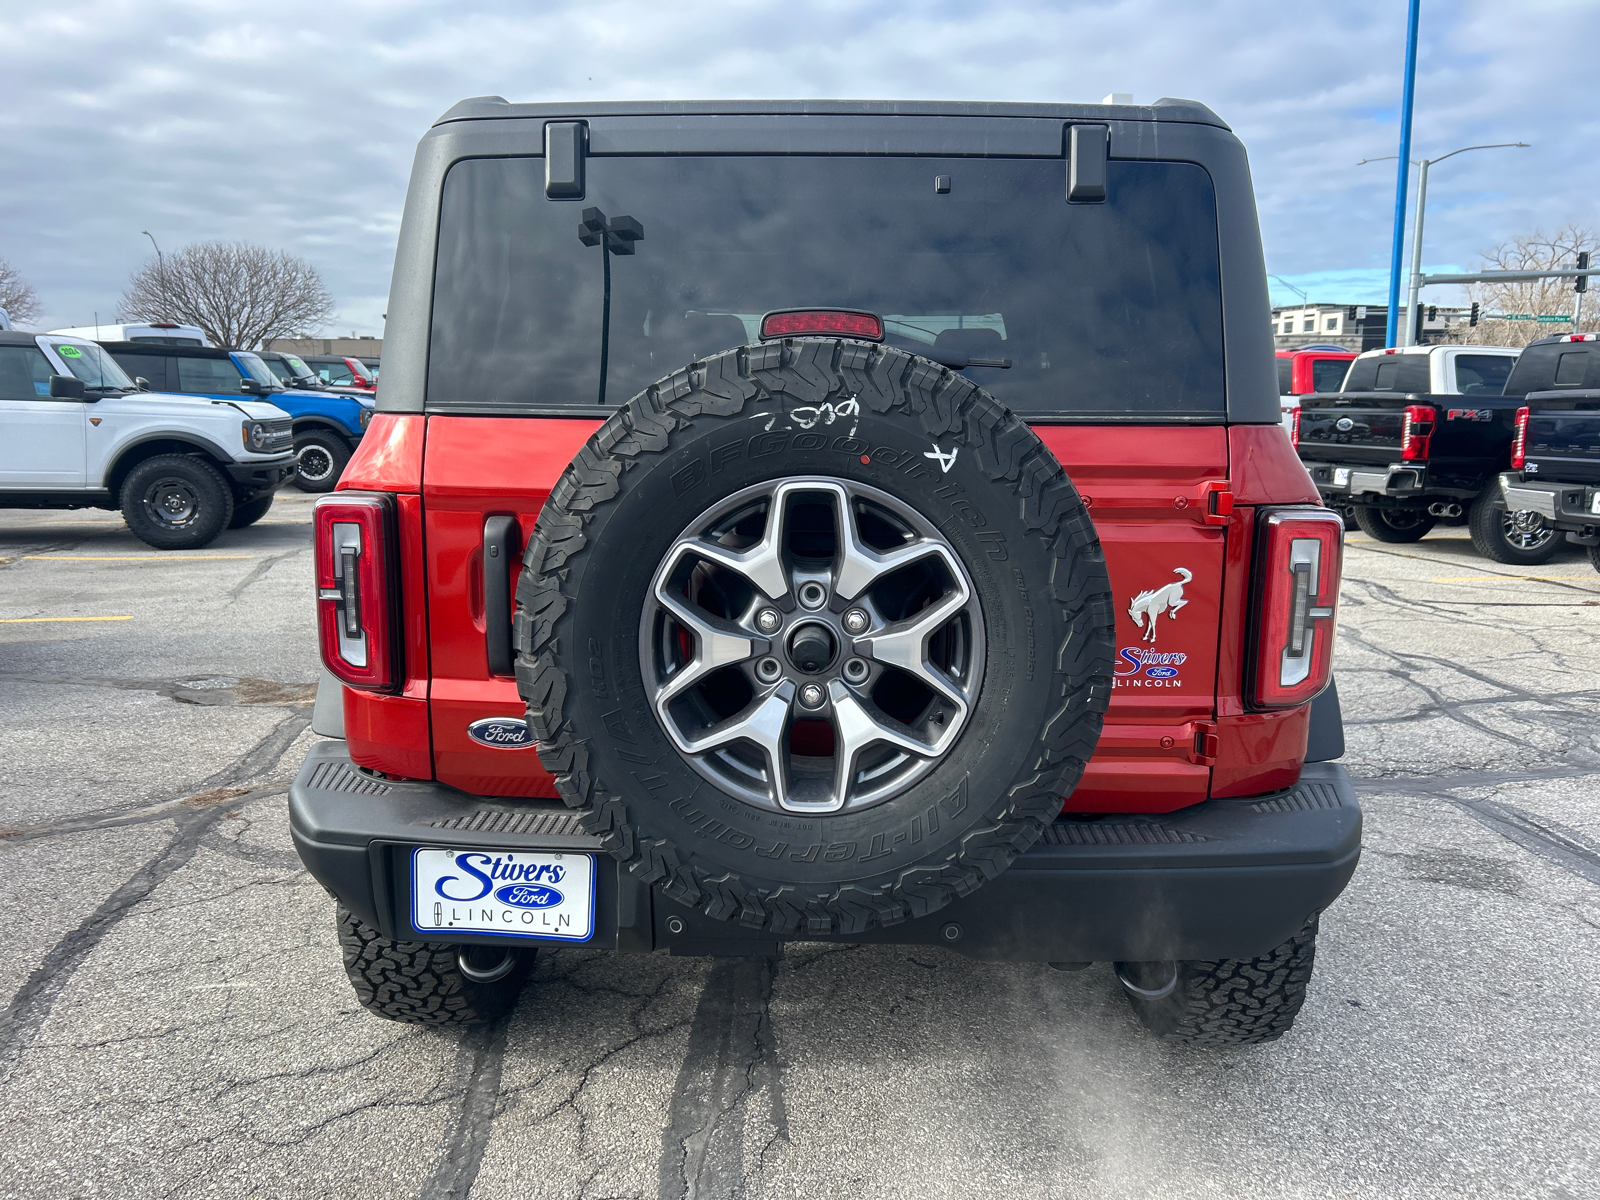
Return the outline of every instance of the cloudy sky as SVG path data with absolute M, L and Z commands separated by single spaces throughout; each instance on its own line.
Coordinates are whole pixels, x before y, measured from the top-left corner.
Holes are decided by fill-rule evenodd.
M 0 251 L 38 290 L 44 328 L 109 319 L 129 273 L 151 253 L 146 228 L 168 249 L 202 238 L 246 239 L 306 256 L 323 272 L 340 308 L 327 333 L 380 333 L 399 215 L 415 140 L 456 99 L 494 93 L 513 100 L 772 97 L 976 99 L 1006 101 L 1096 100 L 1111 91 L 1201 99 L 1229 121 L 1250 149 L 1270 271 L 1332 303 L 1383 299 L 1394 187 L 1393 162 L 1356 166 L 1358 159 L 1395 153 L 1405 17 L 1403 0 L 1275 3 L 1258 0 L 1178 0 L 868 3 L 851 0 L 451 3 L 276 0 L 270 5 L 62 0 L 25 6 L 15 0 L 0 11 Z M 1522 232 L 1574 220 L 1600 227 L 1600 135 L 1593 53 L 1600 40 L 1600 6 L 1589 0 L 1424 0 L 1414 155 L 1434 155 L 1471 143 L 1530 141 L 1532 149 L 1479 151 L 1440 165 L 1430 183 L 1427 267 L 1474 266 L 1482 249 Z M 1274 298 L 1290 302 L 1295 293 L 1274 282 Z

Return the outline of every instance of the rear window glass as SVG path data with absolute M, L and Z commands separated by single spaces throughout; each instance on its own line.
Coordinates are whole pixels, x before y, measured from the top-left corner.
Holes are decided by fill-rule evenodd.
M 181 357 L 177 359 L 179 387 L 182 392 L 195 394 L 216 393 L 235 395 L 240 393 L 241 373 L 229 358 L 203 358 Z
M 1293 394 L 1292 376 L 1293 360 L 1289 358 L 1276 358 L 1277 373 L 1280 395 L 1288 395 Z
M 1474 355 L 1462 354 L 1455 357 L 1455 365 L 1458 389 L 1464 395 L 1501 395 L 1516 358 L 1510 355 Z
M 1553 383 L 1557 386 L 1578 386 L 1583 382 L 1587 354 L 1585 350 L 1562 352 L 1557 359 Z
M 1350 365 L 1349 359 L 1315 359 L 1312 363 L 1312 390 L 1318 393 L 1339 391 Z
M 1428 356 L 1421 354 L 1407 355 L 1387 355 L 1359 358 L 1351 363 L 1341 390 L 1352 392 L 1367 391 L 1392 391 L 1426 393 L 1430 388 Z
M 684 156 L 668 158 L 589 158 L 585 201 L 549 201 L 541 158 L 468 160 L 452 167 L 443 191 L 428 383 L 428 407 L 555 409 L 617 404 L 690 361 L 754 340 L 762 312 L 811 306 L 862 309 L 884 316 L 890 345 L 967 357 L 1010 359 L 1010 369 L 970 367 L 966 373 L 1022 413 L 1221 414 L 1225 405 L 1215 199 L 1208 175 L 1195 164 L 1110 162 L 1106 204 L 1067 204 L 1061 160 Z M 610 255 L 610 304 L 602 250 L 579 240 L 580 214 L 590 206 L 643 227 L 632 255 Z M 600 392 L 602 324 L 609 311 L 605 393 Z M 950 176 L 950 192 L 935 193 L 934 176 Z

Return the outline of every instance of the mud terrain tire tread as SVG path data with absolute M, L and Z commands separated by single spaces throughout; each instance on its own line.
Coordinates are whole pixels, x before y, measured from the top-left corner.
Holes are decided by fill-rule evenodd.
M 337 930 L 345 967 L 360 1003 L 373 1014 L 395 1022 L 429 1025 L 470 1025 L 486 1023 L 504 1014 L 514 1003 L 532 964 L 533 952 L 521 952 L 519 964 L 503 979 L 484 984 L 468 979 L 458 967 L 456 946 L 386 939 L 342 906 L 337 909 Z
M 782 935 L 854 934 L 924 916 L 992 880 L 1040 837 L 1080 778 L 1095 748 L 1112 689 L 1114 611 L 1101 546 L 1085 505 L 1060 465 L 1018 418 L 961 374 L 896 349 L 832 339 L 800 339 L 727 351 L 678 371 L 633 397 L 590 438 L 550 493 L 525 552 L 514 622 L 518 682 L 542 763 L 566 804 L 580 811 L 580 822 L 636 878 L 706 915 Z M 714 875 L 684 860 L 669 841 L 637 838 L 628 803 L 591 770 L 591 745 L 566 716 L 568 677 L 557 659 L 567 614 L 577 598 L 564 592 L 567 564 L 586 550 L 586 523 L 598 509 L 618 498 L 622 475 L 668 450 L 677 431 L 700 416 L 736 417 L 773 396 L 813 405 L 841 392 L 855 396 L 865 411 L 913 416 L 929 436 L 950 435 L 973 453 L 985 475 L 1014 493 L 1027 530 L 1048 538 L 1056 568 L 1049 593 L 1062 608 L 1068 635 L 1051 658 L 1057 707 L 1027 765 L 940 862 L 928 858 L 866 881 L 842 884 L 823 901 L 797 896 L 789 884 L 762 890 L 727 870 Z
M 1177 987 L 1167 997 L 1152 1001 L 1129 993 L 1129 998 L 1142 1025 L 1159 1035 L 1197 1046 L 1241 1046 L 1276 1040 L 1291 1029 L 1306 997 L 1314 963 L 1318 918 L 1314 916 L 1300 932 L 1264 956 L 1248 960 L 1207 960 L 1179 962 Z

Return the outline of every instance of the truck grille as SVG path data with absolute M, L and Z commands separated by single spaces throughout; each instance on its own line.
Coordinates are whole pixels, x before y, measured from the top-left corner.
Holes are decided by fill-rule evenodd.
M 288 418 L 264 420 L 260 423 L 267 431 L 265 444 L 260 453 L 274 454 L 291 449 L 293 444 L 292 420 Z

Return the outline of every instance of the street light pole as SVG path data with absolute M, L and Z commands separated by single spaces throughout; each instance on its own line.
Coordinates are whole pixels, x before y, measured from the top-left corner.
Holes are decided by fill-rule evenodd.
M 1268 278 L 1276 280 L 1301 296 L 1303 306 L 1309 304 L 1308 294 L 1280 276 L 1269 274 Z
M 1418 29 L 1420 14 L 1420 0 L 1409 0 L 1406 57 L 1400 118 L 1401 124 L 1397 174 L 1395 213 L 1393 229 L 1386 338 L 1386 346 L 1396 346 L 1396 341 L 1405 209 L 1407 198 Z
M 153 236 L 148 230 L 143 230 L 143 235 L 149 238 L 158 256 L 158 277 L 160 281 L 162 308 L 166 310 L 168 303 L 168 291 L 165 279 L 164 268 L 164 259 L 157 243 Z M 170 314 L 164 310 L 162 315 L 165 320 Z
M 1421 323 L 1417 318 L 1422 274 L 1422 250 L 1427 182 L 1430 167 L 1457 154 L 1473 150 L 1516 147 L 1527 148 L 1531 144 L 1519 142 L 1515 143 L 1481 145 L 1461 148 L 1434 159 L 1422 159 L 1419 164 L 1418 185 L 1412 242 L 1412 258 L 1409 284 L 1406 329 L 1400 344 L 1404 346 L 1416 345 Z

